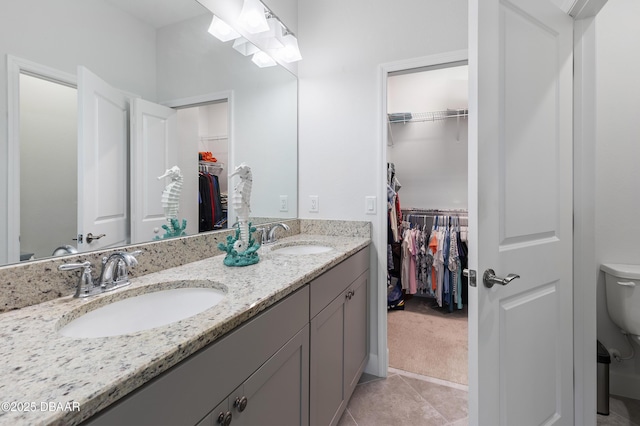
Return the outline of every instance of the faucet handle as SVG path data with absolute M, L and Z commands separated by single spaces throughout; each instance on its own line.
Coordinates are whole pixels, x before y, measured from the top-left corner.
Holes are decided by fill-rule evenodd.
M 92 264 L 88 261 L 81 263 L 77 263 L 63 264 L 58 266 L 59 271 L 69 271 L 79 269 L 84 269 L 80 275 L 78 283 L 74 297 L 84 297 L 90 295 L 92 290 L 94 286 L 92 275 Z
M 76 263 L 62 264 L 58 266 L 58 270 L 63 271 L 68 271 L 80 269 L 82 268 L 91 270 L 92 264 L 88 261 L 86 261 L 82 263 Z

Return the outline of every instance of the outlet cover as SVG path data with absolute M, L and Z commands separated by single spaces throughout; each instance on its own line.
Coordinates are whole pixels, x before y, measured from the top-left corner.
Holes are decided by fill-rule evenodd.
M 319 212 L 319 197 L 316 195 L 310 195 L 309 198 L 309 212 L 311 212 L 315 213 Z
M 283 212 L 288 212 L 288 196 L 286 195 L 280 195 L 280 211 Z

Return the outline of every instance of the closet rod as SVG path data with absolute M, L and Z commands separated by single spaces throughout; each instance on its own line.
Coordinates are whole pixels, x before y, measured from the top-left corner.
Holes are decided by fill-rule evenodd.
M 468 215 L 468 210 L 464 209 L 435 209 L 413 208 L 402 208 L 401 210 L 403 214 L 424 214 L 447 215 Z

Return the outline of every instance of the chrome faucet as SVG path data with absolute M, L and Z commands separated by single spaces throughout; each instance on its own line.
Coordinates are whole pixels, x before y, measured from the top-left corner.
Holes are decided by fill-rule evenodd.
M 98 284 L 103 291 L 111 290 L 128 285 L 130 282 L 128 276 L 129 268 L 138 264 L 138 262 L 135 256 L 139 255 L 142 251 L 135 251 L 130 253 L 124 252 L 117 252 L 113 253 L 107 257 L 103 257 L 102 264 L 103 265 Z
M 267 227 L 258 228 L 257 230 L 262 232 L 262 237 L 261 244 L 266 245 L 275 243 L 277 240 L 275 233 L 276 229 L 280 227 L 281 228 L 286 231 L 290 231 L 290 227 L 284 223 L 276 223 L 269 228 L 267 224 Z
M 97 284 L 92 276 L 92 266 L 90 262 L 63 264 L 57 268 L 61 271 L 69 271 L 78 269 L 82 269 L 74 296 L 76 298 L 82 298 L 123 287 L 131 283 L 128 278 L 128 268 L 138 264 L 136 257 L 142 251 L 135 251 L 130 253 L 124 252 L 116 252 L 107 257 L 103 257 L 102 268 Z

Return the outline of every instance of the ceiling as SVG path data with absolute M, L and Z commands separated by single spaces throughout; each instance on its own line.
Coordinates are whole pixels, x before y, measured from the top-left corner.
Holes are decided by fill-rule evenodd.
M 172 24 L 204 14 L 210 13 L 207 9 L 195 0 L 105 0 L 107 2 L 157 29 Z

